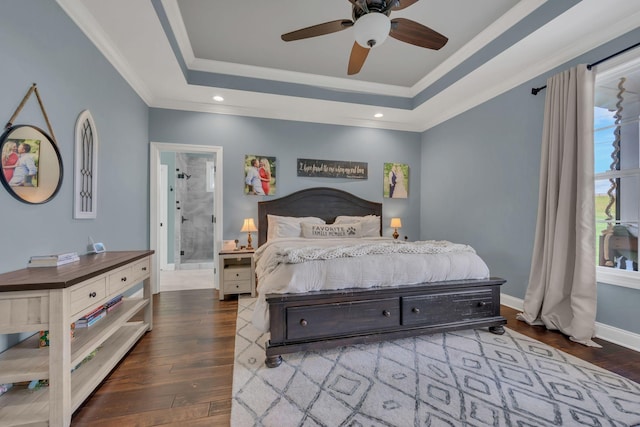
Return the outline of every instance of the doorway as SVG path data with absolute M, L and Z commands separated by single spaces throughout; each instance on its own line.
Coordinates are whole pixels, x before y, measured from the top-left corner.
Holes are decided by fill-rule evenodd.
M 213 271 L 213 279 L 210 284 L 210 289 L 218 289 L 219 279 L 217 270 L 218 254 L 222 240 L 222 147 L 150 142 L 150 246 L 155 252 L 151 287 L 154 293 L 174 289 L 171 285 L 165 290 L 160 282 L 161 275 L 168 270 L 201 270 Z M 167 169 L 167 180 L 163 181 L 163 169 Z M 202 288 L 201 281 L 197 287 Z M 199 274 L 192 271 L 189 274 Z

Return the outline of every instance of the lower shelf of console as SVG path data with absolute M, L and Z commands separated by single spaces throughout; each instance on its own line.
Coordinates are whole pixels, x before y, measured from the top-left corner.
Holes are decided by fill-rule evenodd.
M 72 411 L 76 410 L 91 393 L 144 334 L 149 328 L 148 324 L 141 322 L 128 322 L 120 326 L 118 330 L 102 343 L 93 358 L 80 366 L 71 373 L 71 401 Z M 33 426 L 42 425 L 49 426 L 49 391 L 47 386 L 34 390 L 30 390 L 25 386 L 16 386 L 0 397 L 0 426 L 20 426 L 24 425 Z

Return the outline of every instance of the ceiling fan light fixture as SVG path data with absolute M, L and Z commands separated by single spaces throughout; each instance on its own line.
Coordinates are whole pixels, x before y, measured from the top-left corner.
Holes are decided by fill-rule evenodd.
M 382 13 L 376 12 L 370 12 L 357 19 L 353 27 L 356 41 L 359 45 L 366 48 L 370 48 L 381 45 L 387 38 L 390 31 L 391 25 L 389 17 Z

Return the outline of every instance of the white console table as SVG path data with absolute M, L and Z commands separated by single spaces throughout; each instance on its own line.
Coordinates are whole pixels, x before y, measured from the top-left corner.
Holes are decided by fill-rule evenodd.
M 152 250 L 109 252 L 81 256 L 80 261 L 58 267 L 30 268 L 0 274 L 0 334 L 35 332 L 33 336 L 0 354 L 0 383 L 19 383 L 48 378 L 50 386 L 32 390 L 16 385 L 0 397 L 0 426 L 36 425 L 69 426 L 73 413 L 144 334 L 152 329 L 152 309 L 150 283 Z M 71 338 L 70 325 L 85 314 L 132 288 L 143 281 L 143 298 L 124 298 L 124 303 L 89 328 L 75 329 L 75 337 Z M 38 348 L 39 330 L 49 330 L 49 347 Z M 97 348 L 94 358 L 72 370 Z

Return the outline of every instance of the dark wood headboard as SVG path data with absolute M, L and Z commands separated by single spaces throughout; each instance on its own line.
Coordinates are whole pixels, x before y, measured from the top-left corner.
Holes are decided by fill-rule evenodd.
M 304 217 L 311 216 L 320 218 L 331 224 L 339 215 L 353 216 L 376 215 L 382 217 L 382 203 L 365 200 L 345 191 L 333 188 L 323 187 L 317 187 L 298 191 L 283 197 L 276 199 L 258 202 L 258 246 L 264 244 L 267 239 L 268 220 L 266 215 L 273 215 L 297 217 Z

